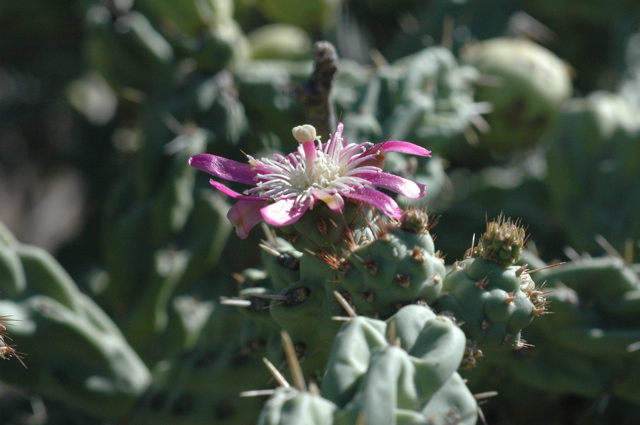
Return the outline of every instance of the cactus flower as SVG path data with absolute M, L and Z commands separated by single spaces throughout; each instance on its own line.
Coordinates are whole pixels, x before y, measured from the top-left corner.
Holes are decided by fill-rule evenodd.
M 397 152 L 429 157 L 430 151 L 414 144 L 402 141 L 387 141 L 374 145 L 370 143 L 348 143 L 342 136 L 343 125 L 340 123 L 328 143 L 321 143 L 313 125 L 298 126 L 293 129 L 293 136 L 300 143 L 297 150 L 285 156 L 277 154 L 270 158 L 256 159 L 248 155 L 248 165 L 210 154 L 199 154 L 190 158 L 189 164 L 218 178 L 254 186 L 242 194 L 234 191 L 216 180 L 210 180 L 211 185 L 238 201 L 229 211 L 227 216 L 236 228 L 237 235 L 241 238 L 246 238 L 251 228 L 263 220 L 274 226 L 284 226 L 294 223 L 319 202 L 324 202 L 334 212 L 338 213 L 342 211 L 346 199 L 367 204 L 396 219 L 401 217 L 402 211 L 396 202 L 389 196 L 371 187 L 375 186 L 392 191 L 410 198 L 419 198 L 425 195 L 425 185 L 382 171 L 386 152 Z

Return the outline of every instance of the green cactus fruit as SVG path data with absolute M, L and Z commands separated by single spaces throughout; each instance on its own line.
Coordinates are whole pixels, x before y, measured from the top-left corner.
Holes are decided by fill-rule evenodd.
M 251 55 L 252 59 L 262 60 L 267 59 L 296 60 L 308 59 L 311 55 L 311 49 L 312 43 L 307 33 L 299 27 L 278 23 L 262 26 L 251 32 L 247 37 L 252 51 Z
M 462 61 L 475 67 L 483 75 L 496 79 L 496 83 L 491 85 L 481 85 L 476 88 L 475 100 L 479 102 L 489 102 L 492 106 L 492 111 L 484 117 L 491 128 L 487 133 L 478 135 L 480 145 L 488 149 L 499 151 L 510 151 L 529 148 L 537 145 L 542 137 L 553 125 L 558 115 L 562 102 L 570 97 L 572 90 L 572 85 L 568 67 L 554 54 L 540 45 L 525 39 L 496 38 L 482 42 L 467 45 L 461 53 Z
M 443 282 L 442 293 L 432 306 L 439 312 L 450 312 L 458 320 L 474 347 L 482 349 L 521 348 L 527 345 L 521 339 L 521 330 L 530 324 L 533 318 L 544 313 L 546 309 L 546 301 L 544 295 L 526 271 L 526 267 L 512 266 L 519 258 L 525 238 L 524 229 L 501 216 L 499 219 L 487 224 L 487 231 L 483 235 L 479 244 L 468 251 L 465 259 L 455 263 Z
M 485 232 L 481 237 L 477 247 L 471 249 L 471 256 L 475 257 L 474 253 L 474 249 L 479 250 L 479 254 L 486 260 L 490 260 L 498 263 L 503 267 L 511 266 L 517 263 L 520 259 L 526 239 L 525 230 L 517 220 L 515 223 L 501 215 L 497 220 L 487 223 L 487 228 Z
M 334 425 L 333 417 L 336 407 L 333 403 L 316 394 L 287 387 L 279 387 L 266 403 L 261 413 L 258 421 L 258 425 L 292 425 L 297 424 L 320 425 Z
M 410 305 L 403 308 L 386 321 L 357 317 L 346 323 L 337 335 L 322 385 L 322 396 L 339 406 L 333 424 L 354 424 L 364 417 L 367 424 L 412 423 L 445 423 L 447 417 L 456 416 L 464 424 L 473 424 L 476 420 L 477 406 L 473 397 L 456 372 L 462 359 L 465 345 L 465 336 L 455 324 L 449 320 L 435 315 L 427 306 Z
M 411 209 L 404 212 L 403 216 L 397 225 L 390 225 L 380 232 L 376 240 L 351 249 L 338 264 L 339 275 L 338 279 L 341 285 L 350 295 L 351 301 L 359 314 L 384 318 L 396 312 L 401 306 L 416 302 L 431 303 L 439 296 L 445 274 L 444 262 L 435 251 L 433 240 L 429 232 L 429 221 L 426 212 L 419 209 Z

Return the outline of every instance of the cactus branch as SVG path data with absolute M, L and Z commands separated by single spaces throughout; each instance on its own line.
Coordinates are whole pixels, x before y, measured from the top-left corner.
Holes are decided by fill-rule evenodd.
M 314 126 L 319 134 L 327 135 L 336 128 L 336 121 L 334 107 L 331 98 L 331 91 L 337 70 L 338 60 L 336 49 L 332 44 L 326 41 L 320 41 L 315 44 L 313 49 L 314 63 L 314 70 L 309 79 L 293 88 L 289 93 L 291 98 L 305 107 L 307 116 L 308 123 Z

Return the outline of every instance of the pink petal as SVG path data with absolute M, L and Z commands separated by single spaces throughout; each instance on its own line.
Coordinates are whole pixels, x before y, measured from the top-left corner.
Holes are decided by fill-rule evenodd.
M 382 188 L 387 189 L 407 197 L 416 199 L 424 196 L 425 192 L 426 186 L 393 174 L 382 172 L 375 173 L 373 172 L 369 172 L 365 173 L 359 173 L 355 176 L 368 180 L 371 184 Z
M 372 206 L 376 208 L 388 216 L 397 219 L 401 218 L 403 211 L 393 199 L 387 195 L 374 189 L 366 187 L 364 187 L 345 195 L 345 197 L 359 201 Z
M 363 154 L 368 154 L 380 150 L 383 152 L 396 152 L 416 155 L 421 156 L 431 156 L 431 151 L 412 143 L 403 141 L 386 141 L 381 143 L 380 143 L 373 146 L 369 149 Z
M 285 226 L 293 223 L 299 220 L 309 207 L 294 208 L 295 201 L 294 197 L 289 199 L 283 199 L 262 208 L 261 211 L 262 216 L 267 223 L 276 226 Z
M 325 191 L 321 190 L 312 190 L 311 193 L 315 198 L 327 204 L 330 209 L 334 212 L 338 213 L 342 211 L 344 207 L 344 200 L 340 194 L 330 194 Z
M 227 216 L 229 220 L 236 228 L 236 235 L 242 239 L 247 238 L 250 230 L 257 224 L 263 220 L 261 209 L 265 206 L 266 202 L 264 199 L 260 201 L 241 199 L 228 211 Z
M 210 181 L 211 185 L 225 194 L 235 199 L 245 200 L 252 201 L 259 201 L 266 202 L 265 198 L 258 196 L 250 196 L 244 195 L 234 191 L 223 184 L 212 179 Z
M 343 130 L 344 126 L 343 123 L 339 122 L 337 126 L 336 131 L 332 134 L 331 139 L 331 140 L 334 144 L 342 135 Z
M 258 172 L 253 165 L 242 163 L 221 157 L 209 154 L 199 154 L 189 158 L 189 164 L 195 168 L 226 180 L 242 183 L 251 184 L 255 183 L 254 179 Z

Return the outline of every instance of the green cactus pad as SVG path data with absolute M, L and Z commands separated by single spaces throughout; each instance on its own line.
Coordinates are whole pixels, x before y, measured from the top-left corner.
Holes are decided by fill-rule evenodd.
M 390 225 L 380 233 L 375 241 L 355 248 L 346 254 L 340 264 L 339 280 L 343 288 L 351 295 L 351 299 L 358 313 L 369 316 L 376 315 L 381 318 L 388 317 L 404 305 L 415 302 L 430 303 L 439 295 L 445 273 L 444 261 L 436 254 L 432 237 L 429 233 L 426 213 L 417 210 L 406 213 L 398 225 Z

